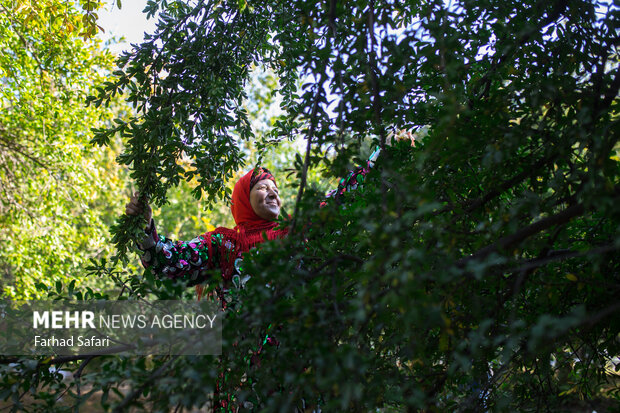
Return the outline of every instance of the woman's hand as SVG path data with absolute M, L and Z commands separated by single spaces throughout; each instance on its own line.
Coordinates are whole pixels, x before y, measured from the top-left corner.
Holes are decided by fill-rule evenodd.
M 411 143 L 411 147 L 415 145 L 415 137 L 410 131 L 404 130 L 393 131 L 389 132 L 386 140 L 386 144 L 390 146 L 394 145 L 397 141 L 406 141 Z
M 152 217 L 152 209 L 148 203 L 143 203 L 139 201 L 140 196 L 139 192 L 134 192 L 129 201 L 126 205 L 125 213 L 128 215 L 136 215 L 143 214 L 143 215 L 147 222 L 147 225 L 150 225 Z

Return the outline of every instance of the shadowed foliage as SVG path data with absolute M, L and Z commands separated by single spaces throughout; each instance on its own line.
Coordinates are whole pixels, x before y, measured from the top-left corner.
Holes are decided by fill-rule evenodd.
M 252 277 L 224 319 L 224 353 L 223 357 L 97 358 L 72 365 L 84 375 L 78 380 L 104 392 L 103 406 L 119 411 L 133 405 L 160 411 L 206 406 L 221 371 L 227 379 L 218 381 L 236 402 L 259 411 L 291 411 L 295 407 L 320 406 L 323 411 L 553 411 L 610 410 L 618 401 L 619 266 L 618 109 L 618 8 L 589 1 L 360 1 L 205 1 L 149 3 L 145 12 L 161 16 L 155 34 L 119 59 L 115 80 L 102 85 L 89 103 L 102 106 L 123 91 L 136 110 L 134 116 L 95 132 L 95 144 L 106 145 L 119 133 L 127 147 L 118 160 L 129 167 L 143 197 L 163 206 L 169 190 L 185 179 L 198 179 L 196 195 L 206 194 L 205 203 L 228 197 L 227 180 L 243 165 L 245 145 L 250 142 L 260 150 L 281 140 L 303 137 L 307 149 L 294 163 L 297 195 L 287 239 L 266 243 L 246 256 L 243 269 Z M 324 208 L 316 207 L 322 195 L 306 182 L 309 171 L 319 171 L 325 179 L 343 175 L 370 139 L 384 150 L 361 188 Z M 270 131 L 254 135 L 245 107 L 247 82 L 255 64 L 275 71 L 283 113 Z M 126 284 L 122 297 L 193 297 L 183 283 L 119 271 L 99 262 L 90 269 Z M 142 225 L 138 218 L 121 217 L 114 230 L 120 258 L 124 257 Z M 387 134 L 394 128 L 411 130 L 419 141 L 414 148 L 402 142 L 386 147 Z M 47 372 L 47 364 L 66 360 L 23 362 L 23 369 L 2 378 Z M 280 346 L 262 346 L 266 333 L 277 338 Z M 132 386 L 114 398 L 106 397 L 122 385 Z M 220 282 L 216 271 L 210 284 Z M 260 357 L 249 357 L 261 347 Z

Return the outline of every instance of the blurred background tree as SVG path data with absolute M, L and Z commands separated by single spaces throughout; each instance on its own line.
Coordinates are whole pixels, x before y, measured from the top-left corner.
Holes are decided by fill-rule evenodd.
M 106 110 L 84 106 L 85 98 L 94 91 L 94 85 L 102 83 L 111 75 L 114 57 L 102 49 L 100 41 L 85 38 L 92 34 L 95 2 L 83 1 L 83 10 L 66 1 L 54 0 L 38 2 L 3 0 L 0 4 L 0 245 L 0 287 L 4 297 L 24 298 L 41 296 L 34 284 L 41 283 L 39 287 L 52 286 L 55 282 L 76 279 L 93 287 L 112 286 L 107 280 L 85 280 L 85 264 L 91 258 L 99 258 L 111 252 L 108 229 L 117 215 L 124 198 L 127 179 L 114 159 L 121 149 L 118 138 L 105 148 L 95 148 L 88 144 L 92 137 L 91 126 L 110 124 L 113 115 L 123 117 L 129 107 L 117 100 Z
M 68 366 L 84 375 L 65 384 L 41 367 L 67 360 L 22 361 L 19 372 L 6 370 L 5 383 L 15 383 L 5 398 L 45 382 L 51 397 L 84 382 L 102 391 L 101 406 L 120 411 L 131 406 L 152 410 L 189 409 L 207 405 L 219 371 L 228 371 L 227 389 L 239 403 L 261 411 L 281 411 L 320 406 L 323 411 L 510 411 L 537 410 L 562 411 L 611 410 L 618 404 L 619 304 L 618 114 L 618 10 L 613 4 L 574 0 L 509 2 L 476 1 L 330 2 L 248 2 L 244 1 L 148 2 L 146 14 L 160 14 L 157 30 L 138 47 L 120 57 L 114 81 L 102 84 L 89 102 L 97 108 L 125 93 L 136 112 L 95 133 L 95 143 L 109 146 L 120 133 L 126 146 L 118 161 L 129 167 L 140 191 L 157 205 L 164 205 L 179 185 L 188 185 L 207 207 L 227 197 L 236 171 L 261 159 L 293 169 L 294 215 L 288 239 L 264 244 L 247 256 L 243 266 L 253 278 L 239 294 L 240 309 L 226 313 L 223 357 L 138 358 L 107 357 Z M 339 203 L 316 208 L 323 189 L 309 183 L 309 176 L 324 185 L 360 161 L 371 139 L 384 151 L 362 187 Z M 192 297 L 183 284 L 112 268 L 101 262 L 91 269 L 131 285 L 123 297 Z M 253 124 L 251 92 L 251 74 L 256 66 L 274 71 L 277 83 L 266 80 L 277 93 L 281 110 L 262 131 Z M 119 258 L 124 258 L 142 223 L 122 216 L 113 230 Z M 266 152 L 266 148 L 300 138 L 306 140 L 301 155 L 290 158 Z M 387 133 L 394 128 L 412 130 L 421 142 L 414 147 L 404 143 L 386 148 Z M 260 366 L 250 367 L 248 355 L 258 350 L 268 330 L 281 344 L 261 349 Z M 93 395 L 72 394 L 73 403 L 81 403 Z M 59 287 L 60 297 L 72 295 Z

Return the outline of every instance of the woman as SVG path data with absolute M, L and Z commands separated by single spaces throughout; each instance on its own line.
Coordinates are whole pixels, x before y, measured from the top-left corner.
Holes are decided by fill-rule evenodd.
M 150 207 L 139 202 L 139 194 L 135 193 L 126 207 L 126 213 L 130 215 L 143 214 L 149 224 L 145 230 L 146 237 L 138 246 L 144 253 L 141 258 L 144 266 L 151 269 L 156 275 L 186 279 L 189 285 L 195 285 L 199 300 L 203 292 L 202 282 L 206 280 L 210 270 L 219 269 L 222 277 L 222 282 L 216 291 L 224 309 L 230 301 L 229 288 L 242 288 L 250 277 L 241 272 L 241 258 L 243 253 L 248 251 L 264 241 L 285 237 L 288 229 L 278 229 L 276 220 L 281 210 L 281 202 L 275 177 L 265 168 L 255 168 L 244 175 L 235 185 L 232 196 L 231 211 L 236 224 L 234 229 L 220 227 L 188 242 L 174 242 L 157 234 Z M 334 198 L 338 201 L 348 191 L 355 190 L 372 167 L 381 150 L 377 148 L 370 157 L 366 165 L 358 167 L 339 183 L 338 188 L 328 193 L 327 198 Z M 232 404 L 230 395 L 220 394 L 220 384 L 226 379 L 222 375 L 216 387 L 215 403 L 217 411 L 228 411 Z M 258 357 L 264 344 L 277 345 L 277 340 L 267 335 L 259 347 L 252 355 L 250 364 L 259 364 Z M 390 141 L 401 140 L 413 140 L 411 133 L 405 132 L 391 137 Z
M 278 229 L 276 220 L 280 213 L 281 205 L 278 188 L 274 177 L 266 168 L 255 168 L 244 175 L 235 185 L 232 196 L 231 211 L 236 224 L 234 229 L 220 227 L 188 242 L 174 242 L 157 234 L 150 207 L 139 202 L 139 194 L 135 193 L 126 207 L 126 213 L 133 216 L 143 213 L 149 224 L 145 230 L 146 238 L 138 245 L 143 252 L 141 259 L 144 266 L 151 269 L 156 275 L 186 279 L 189 285 L 195 285 L 199 300 L 204 292 L 202 283 L 213 269 L 219 268 L 223 280 L 215 291 L 224 310 L 232 300 L 231 288 L 242 288 L 250 277 L 241 272 L 241 260 L 242 254 L 264 241 L 285 237 L 288 229 Z M 346 191 L 357 188 L 358 183 L 374 164 L 379 152 L 377 149 L 365 167 L 359 167 L 340 182 L 338 189 L 330 193 L 328 197 L 340 198 Z M 214 395 L 214 411 L 236 411 L 233 395 L 222 391 L 222 386 L 227 380 L 226 375 L 222 372 L 216 384 Z M 249 365 L 260 365 L 260 357 L 265 345 L 276 346 L 280 343 L 273 337 L 267 334 L 253 352 L 249 361 Z
M 182 278 L 187 280 L 189 285 L 195 285 L 199 300 L 202 295 L 203 289 L 202 283 L 213 269 L 219 269 L 222 277 L 222 287 L 217 291 L 224 308 L 229 300 L 226 293 L 233 287 L 241 289 L 250 277 L 241 273 L 241 255 L 266 240 L 272 240 L 286 236 L 288 229 L 276 229 L 277 225 L 275 221 L 280 214 L 281 202 L 275 177 L 265 168 L 260 167 L 249 171 L 236 183 L 233 191 L 231 209 L 236 225 L 234 229 L 220 227 L 204 234 L 188 242 L 174 242 L 157 234 L 149 205 L 142 205 L 139 201 L 139 193 L 134 193 L 126 207 L 126 213 L 131 216 L 143 213 L 149 225 L 145 228 L 146 237 L 138 246 L 143 252 L 141 259 L 144 266 L 148 268 L 156 275 L 177 279 Z M 340 181 L 338 188 L 328 193 L 326 198 L 335 198 L 337 202 L 348 192 L 357 188 L 374 164 L 381 150 L 377 147 L 365 165 L 356 168 Z M 415 145 L 415 138 L 410 131 L 402 130 L 395 133 L 391 132 L 386 139 L 389 146 L 397 141 L 405 141 Z
M 135 193 L 126 207 L 126 214 L 133 215 L 143 213 L 149 224 L 145 230 L 146 236 L 138 246 L 144 252 L 141 258 L 143 265 L 157 275 L 177 279 L 181 278 L 187 280 L 189 285 L 195 285 L 199 299 L 202 294 L 202 285 L 197 285 L 205 281 L 210 271 L 219 267 L 222 278 L 222 287 L 217 291 L 224 308 L 229 300 L 226 294 L 231 287 L 241 288 L 249 277 L 243 278 L 240 269 L 241 255 L 266 239 L 271 240 L 284 237 L 287 233 L 287 229 L 276 229 L 281 206 L 278 187 L 274 176 L 265 168 L 256 168 L 245 174 L 234 186 L 231 209 L 236 225 L 234 229 L 220 227 L 186 242 L 181 241 L 174 243 L 170 240 L 157 234 L 149 205 L 143 207 L 138 200 L 139 194 Z

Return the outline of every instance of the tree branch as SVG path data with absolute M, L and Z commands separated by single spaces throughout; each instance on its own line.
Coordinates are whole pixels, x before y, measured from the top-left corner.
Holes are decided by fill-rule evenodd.
M 89 363 L 92 360 L 97 356 L 93 355 L 90 355 L 92 356 L 88 356 L 84 359 L 83 360 L 79 367 L 73 375 L 73 376 L 78 378 L 81 377 L 82 373 L 84 369 Z
M 532 270 L 546 265 L 552 262 L 574 258 L 602 254 L 620 249 L 620 247 L 613 244 L 591 249 L 587 251 L 575 251 L 571 250 L 557 251 L 550 251 L 546 256 L 526 261 L 519 267 L 511 271 L 513 273 Z
M 517 40 L 512 42 L 507 45 L 498 44 L 495 50 L 505 50 L 505 52 L 500 55 L 495 59 L 487 73 L 480 79 L 480 84 L 483 86 L 478 99 L 485 97 L 489 92 L 492 79 L 491 80 L 491 75 L 495 73 L 500 66 L 519 49 L 522 45 L 526 43 L 534 33 L 539 33 L 543 28 L 557 19 L 566 8 L 568 5 L 568 0 L 559 0 L 555 5 L 551 14 L 545 19 L 537 25 L 530 26 L 528 30 L 523 31 L 521 36 Z M 522 19 L 522 16 L 518 15 L 514 19 Z M 542 1 L 538 3 L 542 7 L 544 2 Z
M 470 213 L 483 206 L 490 201 L 505 192 L 525 179 L 531 176 L 538 171 L 538 169 L 555 159 L 557 155 L 547 158 L 543 158 L 531 165 L 527 167 L 520 173 L 509 179 L 490 191 L 482 197 L 472 201 L 465 209 L 465 213 Z
M 382 105 L 379 91 L 378 82 L 376 74 L 377 68 L 375 53 L 374 14 L 375 1 L 371 0 L 369 5 L 368 18 L 368 31 L 370 39 L 370 50 L 368 50 L 369 66 L 369 72 L 373 93 L 373 98 L 372 102 L 375 127 L 379 129 L 380 141 L 382 151 L 385 151 L 386 137 L 384 129 L 382 126 L 381 117 Z
M 301 202 L 307 179 L 307 173 L 310 161 L 310 154 L 317 121 L 316 117 L 321 96 L 321 91 L 325 76 L 325 72 L 323 72 L 317 86 L 311 114 L 310 125 L 307 136 L 307 143 L 300 185 L 296 199 L 294 212 L 290 230 L 293 235 L 296 230 L 296 224 Z
M 474 260 L 480 260 L 485 258 L 492 253 L 504 250 L 518 244 L 527 238 L 546 229 L 556 225 L 562 225 L 575 217 L 579 216 L 585 212 L 585 207 L 581 204 L 575 204 L 556 214 L 542 219 L 529 225 L 514 233 L 504 237 L 489 245 L 479 250 L 470 256 L 460 259 L 457 263 L 457 267 L 462 267 L 467 263 Z
M 177 355 L 172 357 L 164 363 L 151 374 L 138 388 L 134 390 L 124 398 L 122 402 L 114 408 L 113 413 L 119 413 L 125 411 L 125 408 L 136 398 L 142 393 L 144 389 L 165 372 L 170 365 L 181 356 Z

